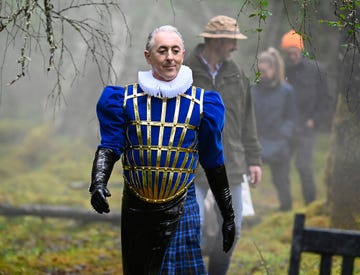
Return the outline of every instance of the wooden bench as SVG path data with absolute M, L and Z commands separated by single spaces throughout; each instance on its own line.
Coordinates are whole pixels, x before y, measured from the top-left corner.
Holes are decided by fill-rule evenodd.
M 291 255 L 288 275 L 298 275 L 300 267 L 301 255 L 302 252 L 309 252 L 319 254 L 321 255 L 320 268 L 320 275 L 331 275 L 332 257 L 336 255 L 342 257 L 342 275 L 349 275 L 353 274 L 354 268 L 354 261 L 356 257 L 360 257 L 360 232 L 356 231 L 329 229 L 305 227 L 305 215 L 301 214 L 296 214 L 294 224 L 291 251 Z

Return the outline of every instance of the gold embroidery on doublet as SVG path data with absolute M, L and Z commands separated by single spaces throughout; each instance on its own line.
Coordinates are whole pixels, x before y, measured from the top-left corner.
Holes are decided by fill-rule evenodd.
M 191 95 L 186 94 L 182 94 L 173 99 L 163 98 L 158 98 L 161 102 L 161 111 L 159 121 L 152 121 L 152 97 L 144 92 L 138 93 L 138 87 L 136 83 L 133 87 L 132 94 L 129 94 L 128 87 L 125 89 L 124 108 L 129 107 L 133 112 L 126 131 L 127 146 L 123 155 L 123 160 L 124 178 L 125 182 L 136 195 L 143 200 L 153 203 L 160 203 L 169 201 L 178 196 L 184 193 L 193 180 L 193 176 L 198 163 L 197 138 L 197 132 L 202 115 L 203 107 L 203 98 L 204 90 L 201 91 L 197 99 L 197 90 L 195 86 L 192 86 Z M 184 123 L 179 122 L 181 103 L 183 100 L 188 100 L 189 104 Z M 175 106 L 174 113 L 172 122 L 166 121 L 169 100 L 175 100 Z M 129 133 L 129 127 L 135 127 L 137 145 L 132 143 Z M 194 131 L 192 143 L 188 145 L 183 144 L 189 131 Z M 144 99 L 146 102 L 146 108 L 145 112 L 142 116 L 139 112 L 139 101 L 143 102 L 144 106 Z M 198 115 L 199 117 L 199 125 L 192 125 L 190 121 L 193 115 Z M 156 130 L 159 134 L 152 137 L 152 132 Z M 195 110 L 199 110 L 199 114 L 193 114 Z M 164 138 L 165 131 L 167 131 L 167 139 Z M 174 144 L 177 137 L 179 137 L 177 144 Z M 200 107 L 195 108 L 196 104 Z

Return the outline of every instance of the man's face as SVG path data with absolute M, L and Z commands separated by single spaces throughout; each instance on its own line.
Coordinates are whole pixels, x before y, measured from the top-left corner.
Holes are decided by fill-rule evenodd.
M 185 52 L 181 38 L 174 32 L 159 32 L 154 35 L 154 43 L 151 51 L 145 50 L 144 54 L 148 64 L 152 65 L 153 75 L 156 79 L 164 81 L 170 81 L 175 79 L 180 69 L 184 59 Z
M 223 39 L 218 39 L 217 44 L 217 53 L 221 61 L 229 60 L 231 58 L 231 54 L 232 52 L 237 50 L 237 41 L 236 39 L 232 39 L 222 38 Z
M 302 56 L 302 50 L 298 48 L 294 47 L 292 47 L 284 50 L 285 58 L 286 62 L 291 65 L 296 65 L 300 63 Z

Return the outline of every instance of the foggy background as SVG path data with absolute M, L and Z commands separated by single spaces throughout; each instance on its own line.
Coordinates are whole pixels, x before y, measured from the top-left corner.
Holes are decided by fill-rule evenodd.
M 239 50 L 233 53 L 233 59 L 251 79 L 255 79 L 255 66 L 256 49 L 259 45 L 259 52 L 270 46 L 279 47 L 281 36 L 291 28 L 284 8 L 275 1 L 269 1 L 273 4 L 269 8 L 273 14 L 266 19 L 266 24 L 262 23 L 263 30 L 260 34 L 260 41 L 258 41 L 258 34 L 255 30 L 258 26 L 258 19 L 247 17 L 253 10 L 250 6 L 240 13 L 243 1 L 190 0 L 184 1 L 175 0 L 171 2 L 163 0 L 136 0 L 136 4 L 132 1 L 121 1 L 121 8 L 126 18 L 131 37 L 127 33 L 124 20 L 120 13 L 114 13 L 112 18 L 113 28 L 111 35 L 113 42 L 120 48 L 114 54 L 113 64 L 117 72 L 118 79 L 116 83 L 110 81 L 106 84 L 123 85 L 134 83 L 137 79 L 137 71 L 150 69 L 143 56 L 146 39 L 149 32 L 158 26 L 168 24 L 176 26 L 183 35 L 187 52 L 191 52 L 196 45 L 203 41 L 198 35 L 203 29 L 210 18 L 216 15 L 222 14 L 235 17 L 239 14 L 239 29 L 248 36 L 248 40 L 241 40 L 238 44 Z M 44 60 L 35 47 L 32 51 L 32 58 L 27 76 L 9 87 L 5 84 L 14 79 L 20 68 L 16 62 L 19 56 L 22 40 L 15 42 L 8 50 L 4 64 L 4 69 L 1 86 L 1 101 L 0 114 L 1 118 L 9 118 L 32 119 L 39 122 L 50 119 L 60 134 L 66 134 L 72 137 L 85 137 L 90 140 L 93 145 L 97 145 L 97 123 L 95 115 L 95 106 L 98 98 L 103 88 L 95 65 L 88 59 L 86 70 L 81 72 L 81 77 L 72 83 L 74 72 L 69 59 L 65 58 L 63 76 L 64 80 L 63 95 L 60 106 L 55 105 L 48 97 L 55 81 L 54 71 L 46 72 L 44 66 Z M 323 63 L 327 67 L 330 80 L 334 79 L 334 68 L 332 68 L 336 47 L 336 32 L 332 31 L 325 25 L 317 24 L 319 29 L 312 29 L 313 36 L 307 45 L 312 45 L 306 49 L 315 55 L 316 59 Z M 78 35 L 72 30 L 65 33 L 67 41 L 77 62 L 79 68 L 82 69 L 85 48 Z M 331 9 L 330 5 L 326 5 L 317 12 L 322 19 Z M 45 63 L 49 54 L 45 45 Z M 82 16 L 89 17 L 89 13 L 81 14 L 81 10 L 77 10 Z
M 302 26 L 308 36 L 305 40 L 307 52 L 325 66 L 331 94 L 336 98 L 337 93 L 339 32 L 327 25 L 319 23 L 320 19 L 334 20 L 334 8 L 328 1 L 318 1 L 318 8 L 309 10 L 304 24 L 295 1 L 269 0 L 269 7 L 262 7 L 272 12 L 260 26 L 262 30 L 258 37 L 259 18 L 250 16 L 259 7 L 248 5 L 241 11 L 246 0 L 119 0 L 126 22 L 120 12 L 112 12 L 112 30 L 105 17 L 103 22 L 111 34 L 111 40 L 117 46 L 112 63 L 116 71 L 117 80 L 113 77 L 102 84 L 96 66 L 89 57 L 83 70 L 86 47 L 76 32 L 69 28 L 65 29 L 66 42 L 82 75 L 73 81 L 76 74 L 69 58 L 65 57 L 61 76 L 63 80 L 62 95 L 59 105 L 49 96 L 57 78 L 54 71 L 46 71 L 49 54 L 45 38 L 42 42 L 44 53 L 34 43 L 31 52 L 31 61 L 26 76 L 10 86 L 6 85 L 15 78 L 20 69 L 18 61 L 23 41 L 21 35 L 5 50 L 6 36 L 4 31 L 0 33 L 0 65 L 3 69 L 0 81 L 0 186 L 0 202 L 14 205 L 35 204 L 68 205 L 90 210 L 88 188 L 93 157 L 99 141 L 99 129 L 95 110 L 97 101 L 105 85 L 109 84 L 122 86 L 136 82 L 138 70 L 149 70 L 143 54 L 148 33 L 156 27 L 169 24 L 176 26 L 183 35 L 186 50 L 189 54 L 198 43 L 202 43 L 203 39 L 197 36 L 204 28 L 210 18 L 220 14 L 238 18 L 239 30 L 249 38 L 238 42 L 239 50 L 233 53 L 232 58 L 253 82 L 255 78 L 257 48 L 259 53 L 271 46 L 279 49 L 282 35 L 294 27 Z M 87 226 L 75 221 L 54 221 L 47 219 L 17 219 L 10 220 L 0 217 L 1 232 L 0 247 L 7 247 L 0 251 L 0 274 L 4 262 L 13 267 L 25 262 L 30 267 L 32 259 L 23 260 L 35 250 L 36 256 L 33 261 L 34 268 L 42 268 L 49 274 L 67 274 L 55 271 L 75 272 L 77 268 L 59 269 L 49 268 L 56 258 L 58 262 L 62 259 L 82 259 L 83 264 L 75 263 L 83 271 L 88 266 L 107 265 L 107 273 L 91 270 L 79 274 L 120 274 L 121 265 L 119 224 L 109 226 L 101 223 Z M 266 220 L 257 228 L 245 223 L 239 246 L 233 257 L 230 274 L 264 274 L 263 264 L 253 243 L 259 244 L 264 256 L 275 271 L 284 271 L 289 257 L 293 212 L 280 214 L 276 212 L 278 201 L 268 170 L 264 167 L 264 179 L 258 189 L 252 191 L 256 215 L 253 224 Z M 328 226 L 329 222 L 316 207 L 324 201 L 326 196 L 324 174 L 330 143 L 330 126 L 323 129 L 317 141 L 314 160 L 319 201 L 308 212 L 318 216 L 312 219 L 314 225 Z M 113 173 L 109 187 L 112 193 L 110 204 L 111 212 L 119 212 L 122 186 L 121 170 L 119 162 Z M 292 168 L 291 183 L 294 196 L 294 211 L 305 211 L 300 192 L 300 183 L 294 168 Z M 93 9 L 75 9 L 72 14 L 79 18 L 90 18 L 96 15 Z M 86 260 L 89 255 L 100 255 L 95 259 Z M 55 42 L 60 27 L 55 25 Z M 309 269 L 318 266 L 311 261 Z M 61 6 L 64 0 L 53 2 Z M 43 255 L 50 255 L 47 261 Z M 241 272 L 245 267 L 248 273 Z

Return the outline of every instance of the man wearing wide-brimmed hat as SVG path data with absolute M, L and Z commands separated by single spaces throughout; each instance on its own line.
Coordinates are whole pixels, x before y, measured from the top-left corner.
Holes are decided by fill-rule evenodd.
M 204 37 L 205 43 L 198 45 L 185 62 L 193 71 L 194 84 L 203 87 L 208 90 L 218 91 L 222 96 L 226 109 L 226 122 L 223 134 L 223 139 L 226 165 L 234 204 L 237 239 L 239 239 L 242 219 L 242 187 L 248 187 L 248 177 L 252 186 L 257 186 L 261 180 L 261 147 L 257 136 L 254 113 L 250 89 L 249 81 L 231 58 L 231 53 L 237 49 L 237 41 L 248 38 L 240 32 L 236 19 L 224 15 L 220 15 L 210 19 L 203 32 L 198 35 Z M 230 263 L 232 251 L 226 254 L 219 250 L 221 230 L 220 229 L 211 242 L 204 233 L 203 238 L 204 254 L 209 254 L 209 275 L 217 275 L 226 274 Z M 203 222 L 204 220 L 204 199 L 208 189 L 204 173 L 199 171 L 196 178 L 197 195 Z M 221 213 L 216 209 L 218 225 L 221 229 Z

